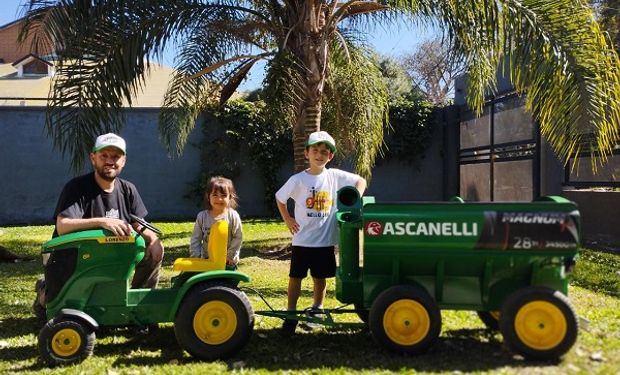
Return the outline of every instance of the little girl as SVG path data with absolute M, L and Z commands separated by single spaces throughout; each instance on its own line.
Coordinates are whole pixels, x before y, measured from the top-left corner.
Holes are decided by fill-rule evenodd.
M 228 221 L 228 225 L 227 266 L 236 267 L 239 260 L 239 255 L 242 242 L 242 228 L 240 216 L 235 209 L 237 206 L 237 197 L 235 189 L 231 180 L 220 176 L 216 176 L 211 178 L 208 182 L 205 194 L 205 202 L 206 210 L 201 211 L 197 216 L 192 235 L 190 245 L 190 257 L 208 258 L 208 242 L 211 226 L 216 222 L 220 220 Z

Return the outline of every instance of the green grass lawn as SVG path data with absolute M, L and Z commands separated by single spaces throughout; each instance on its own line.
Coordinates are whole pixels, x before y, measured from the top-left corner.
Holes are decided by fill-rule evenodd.
M 41 272 L 40 262 L 0 263 L 0 373 L 133 374 L 219 374 L 227 372 L 269 374 L 348 374 L 354 372 L 371 374 L 416 373 L 587 374 L 620 374 L 620 256 L 585 250 L 580 255 L 569 292 L 569 296 L 583 324 L 576 345 L 559 363 L 528 362 L 510 353 L 503 347 L 501 335 L 486 331 L 474 312 L 442 311 L 443 327 L 439 341 L 426 354 L 419 356 L 400 356 L 385 351 L 377 346 L 366 329 L 322 329 L 312 332 L 299 331 L 294 337 L 285 339 L 278 335 L 280 319 L 257 316 L 253 335 L 248 345 L 232 359 L 208 363 L 194 360 L 178 347 L 171 324 L 162 325 L 159 330 L 144 336 L 137 336 L 125 329 L 98 336 L 94 355 L 79 365 L 49 369 L 38 363 L 37 340 L 39 326 L 29 310 L 34 297 L 33 284 Z M 282 223 L 268 220 L 245 220 L 244 225 L 244 240 L 240 270 L 252 276 L 251 287 L 261 293 L 275 309 L 285 309 L 288 261 L 279 256 L 278 249 L 290 242 L 290 236 Z M 38 256 L 40 245 L 50 237 L 52 226 L 0 227 L 0 245 L 20 255 Z M 163 238 L 166 249 L 162 284 L 166 286 L 173 274 L 171 267 L 174 258 L 188 255 L 188 243 L 194 223 L 155 223 L 166 233 Z M 311 301 L 311 283 L 306 279 L 299 307 L 309 306 Z M 247 291 L 254 310 L 264 310 L 268 307 L 254 292 Z M 334 295 L 333 278 L 328 285 L 327 307 L 340 306 Z M 357 322 L 357 317 L 352 314 L 338 316 L 339 320 Z

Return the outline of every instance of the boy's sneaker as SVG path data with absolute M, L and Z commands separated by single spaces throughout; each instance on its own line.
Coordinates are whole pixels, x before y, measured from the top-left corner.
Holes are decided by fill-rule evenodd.
M 153 324 L 139 325 L 133 326 L 129 328 L 129 331 L 134 338 L 138 338 L 146 336 L 151 334 L 159 329 L 159 325 L 156 323 L 151 323 Z
M 324 309 L 315 307 L 311 307 L 306 309 L 305 308 L 305 312 L 306 316 L 319 319 L 322 319 L 324 314 Z M 303 323 L 302 321 L 302 328 L 304 328 L 308 330 L 311 330 L 319 328 L 322 324 L 308 321 L 304 321 Z
M 285 337 L 289 337 L 295 334 L 295 330 L 298 322 L 297 320 L 285 319 L 281 328 L 280 333 L 281 335 Z

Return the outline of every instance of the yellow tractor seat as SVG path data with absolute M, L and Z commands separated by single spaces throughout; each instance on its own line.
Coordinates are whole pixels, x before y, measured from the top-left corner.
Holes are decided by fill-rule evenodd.
M 173 271 L 190 272 L 201 272 L 217 270 L 225 270 L 226 266 L 228 234 L 228 222 L 224 220 L 221 220 L 214 223 L 211 228 L 209 236 L 207 252 L 208 252 L 208 258 L 177 258 L 173 265 Z

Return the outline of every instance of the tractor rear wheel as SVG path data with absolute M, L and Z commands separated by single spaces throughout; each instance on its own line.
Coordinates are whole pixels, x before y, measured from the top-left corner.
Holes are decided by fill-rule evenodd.
M 387 289 L 378 296 L 371 307 L 369 317 L 369 327 L 375 340 L 391 351 L 406 354 L 418 354 L 427 350 L 437 339 L 441 330 L 441 317 L 439 309 L 433 299 L 424 289 L 409 285 L 399 285 Z
M 505 341 L 511 349 L 529 359 L 542 360 L 554 360 L 565 354 L 575 343 L 578 331 L 578 322 L 577 317 L 567 297 L 558 291 L 540 287 L 529 287 L 515 291 L 503 304 L 500 320 L 500 329 Z
M 46 364 L 51 366 L 58 365 L 64 365 L 81 362 L 92 354 L 95 344 L 95 334 L 93 328 L 79 320 L 62 317 L 53 319 L 47 322 L 40 332 L 38 339 L 38 347 L 41 358 Z
M 232 286 L 222 285 L 204 284 L 193 288 L 184 298 L 177 313 L 174 330 L 178 341 L 181 347 L 193 356 L 202 360 L 212 360 L 228 358 L 239 352 L 249 339 L 253 330 L 254 320 L 253 310 L 245 293 Z

